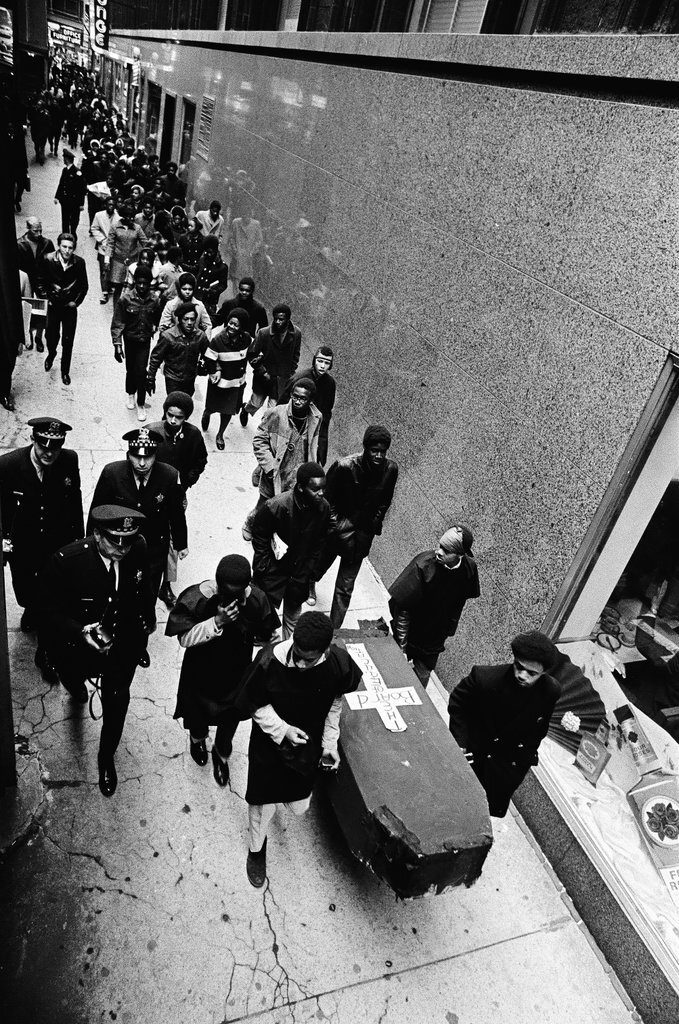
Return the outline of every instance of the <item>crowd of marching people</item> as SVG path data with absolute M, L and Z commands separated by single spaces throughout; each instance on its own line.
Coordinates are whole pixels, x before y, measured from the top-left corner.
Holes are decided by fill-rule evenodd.
M 247 795 L 250 813 L 249 880 L 258 888 L 266 882 L 266 828 L 279 802 L 303 814 L 321 762 L 337 768 L 341 695 L 360 686 L 361 672 L 335 639 L 344 622 L 360 568 L 382 530 L 398 484 L 398 465 L 391 455 L 391 431 L 380 423 L 367 426 L 360 451 L 328 461 L 330 429 L 338 393 L 333 368 L 342 351 L 319 345 L 310 359 L 302 360 L 302 332 L 287 301 L 274 304 L 270 315 L 258 297 L 251 256 L 263 246 L 248 215 L 226 218 L 218 197 L 193 215 L 187 213 L 187 186 L 173 161 L 161 167 L 155 155 L 136 145 L 123 117 L 108 106 L 91 78 L 80 72 L 58 78 L 30 109 L 30 131 L 37 164 L 60 154 L 64 165 L 54 199 L 62 208 L 62 229 L 53 245 L 33 215 L 17 243 L 23 293 L 44 300 L 47 316 L 27 319 L 25 345 L 45 352 L 44 371 L 51 372 L 61 343 L 60 379 L 69 387 L 78 309 L 89 289 L 85 261 L 75 251 L 88 231 L 97 254 L 101 303 L 111 309 L 112 356 L 125 367 L 123 401 L 142 425 L 123 434 L 126 456 L 103 467 L 84 518 L 77 455 L 64 445 L 71 426 L 50 414 L 30 420 L 32 443 L 0 457 L 0 487 L 5 544 L 24 632 L 37 634 L 35 664 L 48 683 L 63 686 L 73 700 L 84 704 L 100 691 L 103 713 L 98 760 L 100 792 L 110 798 L 118 787 L 115 764 L 136 668 L 149 666 L 148 638 L 156 628 L 156 599 L 170 610 L 166 630 L 184 649 L 175 714 L 184 724 L 193 761 L 207 765 L 209 728 L 217 727 L 211 754 L 215 782 L 227 787 L 233 737 L 240 721 L 252 717 Z M 454 634 L 466 602 L 481 594 L 470 530 L 454 523 L 431 550 L 417 554 L 390 589 L 393 635 L 425 686 L 448 637 Z M 228 553 L 217 562 L 214 577 L 174 593 L 178 561 L 190 555 L 186 511 L 190 490 L 210 467 L 206 438 L 216 415 L 215 449 L 223 451 L 225 432 L 234 416 L 247 431 L 251 417 L 259 416 L 252 438 L 256 504 L 240 527 L 253 559 Z M 534 759 L 558 691 L 548 673 L 554 651 L 539 633 L 515 639 L 513 672 L 502 683 L 532 728 L 529 744 L 510 737 L 491 756 L 510 760 L 489 784 L 502 793 L 491 809 L 504 814 L 512 791 Z M 330 616 L 315 611 L 315 585 L 339 559 Z M 147 400 L 163 376 L 163 418 L 147 425 Z M 467 751 L 481 780 L 488 769 L 486 752 L 465 733 Z M 206 380 L 200 428 L 192 421 L 200 377 Z M 462 736 L 465 713 L 459 698 L 451 728 Z

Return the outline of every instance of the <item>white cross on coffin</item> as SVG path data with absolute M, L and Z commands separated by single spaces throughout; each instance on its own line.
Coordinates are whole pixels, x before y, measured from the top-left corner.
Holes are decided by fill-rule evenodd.
M 389 731 L 400 732 L 405 731 L 407 726 L 397 707 L 421 705 L 422 702 L 414 687 L 388 688 L 364 644 L 346 644 L 346 650 L 361 669 L 363 673 L 364 690 L 344 694 L 348 704 L 352 710 L 376 709 L 383 724 Z

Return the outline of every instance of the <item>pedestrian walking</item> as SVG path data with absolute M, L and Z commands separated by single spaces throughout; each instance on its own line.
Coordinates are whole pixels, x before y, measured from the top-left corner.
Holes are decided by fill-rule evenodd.
M 215 325 L 225 324 L 231 312 L 236 308 L 243 308 L 248 315 L 248 322 L 247 329 L 253 340 L 258 331 L 268 326 L 268 316 L 264 305 L 254 298 L 255 282 L 252 277 L 242 277 L 238 284 L 237 293 L 233 298 L 227 300 L 220 306 L 215 319 Z
M 95 487 L 91 508 L 109 504 L 124 505 L 144 515 L 139 528 L 147 543 L 154 601 L 159 592 L 171 541 L 181 560 L 188 554 L 187 529 L 184 507 L 184 493 L 180 485 L 177 469 L 156 460 L 157 451 L 164 438 L 145 427 L 126 432 L 122 437 L 128 443 L 127 459 L 109 463 L 103 469 Z M 94 522 L 91 512 L 87 528 L 89 532 Z
M 55 204 L 61 205 L 62 232 L 72 233 L 77 239 L 77 230 L 81 212 L 84 207 L 85 199 L 87 192 L 87 185 L 81 170 L 76 167 L 74 155 L 68 148 L 63 149 L 63 161 L 64 165 L 55 196 Z
M 126 405 L 128 409 L 134 409 L 136 403 L 138 420 L 145 421 L 146 415 L 147 370 L 151 341 L 160 320 L 160 300 L 151 293 L 152 273 L 148 267 L 140 266 L 134 271 L 134 288 L 122 294 L 115 306 L 111 326 L 111 334 L 114 347 L 114 357 L 118 363 L 125 361 L 125 379 Z
M 413 667 L 421 682 L 426 686 L 448 638 L 455 634 L 466 601 L 480 597 L 478 572 L 472 549 L 474 538 L 470 530 L 461 524 L 455 524 L 440 537 L 437 549 L 421 552 L 412 559 L 389 588 L 393 635 Z
M 208 431 L 210 418 L 213 413 L 219 413 L 220 420 L 215 442 L 218 450 L 225 450 L 224 433 L 233 415 L 237 414 L 241 406 L 245 386 L 247 361 L 252 339 L 245 329 L 248 320 L 247 313 L 237 307 L 231 312 L 226 326 L 213 330 L 204 357 L 204 362 L 208 375 L 208 385 L 204 412 L 201 421 L 202 431 Z
M 95 240 L 95 248 L 100 274 L 100 282 L 102 294 L 100 303 L 105 304 L 110 300 L 110 287 L 109 275 L 106 265 L 106 250 L 111 229 L 120 223 L 120 217 L 116 210 L 115 200 L 110 196 L 105 202 L 104 209 L 95 213 L 91 223 L 91 233 Z
M 252 541 L 254 550 L 253 569 L 253 581 L 267 594 L 276 608 L 283 602 L 283 638 L 291 636 L 303 603 L 307 600 L 310 584 L 316 577 L 320 555 L 325 546 L 334 539 L 334 524 L 329 506 L 324 497 L 325 477 L 323 469 L 316 462 L 307 462 L 297 469 L 295 487 L 268 500 L 257 511 L 252 522 Z M 287 546 L 284 554 L 276 558 L 273 545 L 276 536 Z
M 181 391 L 193 396 L 200 359 L 209 360 L 208 352 L 210 343 L 204 331 L 197 328 L 197 308 L 192 302 L 183 302 L 175 309 L 176 321 L 173 326 L 162 332 L 151 354 L 147 375 L 147 387 L 150 393 L 155 393 L 155 378 L 158 370 L 162 365 L 167 394 L 176 391 Z
M 212 328 L 212 322 L 205 306 L 201 301 L 195 298 L 195 276 L 189 272 L 184 272 L 178 278 L 176 283 L 177 295 L 164 305 L 159 326 L 160 334 L 177 324 L 176 314 L 178 307 L 184 303 L 193 303 L 197 316 L 197 325 L 210 339 Z
M 225 220 L 221 213 L 222 206 L 218 200 L 212 200 L 208 209 L 196 212 L 195 220 L 198 222 L 203 238 L 210 236 L 216 237 L 220 243 L 224 232 Z
M 163 404 L 163 420 L 150 425 L 149 430 L 154 431 L 162 438 L 156 453 L 157 460 L 175 468 L 178 472 L 180 485 L 184 495 L 183 502 L 185 511 L 188 503 L 188 490 L 195 485 L 206 468 L 208 457 L 201 431 L 188 421 L 194 409 L 193 398 L 181 391 L 175 391 L 168 394 Z M 177 580 L 178 553 L 171 541 L 159 597 L 171 610 L 176 600 L 171 584 Z
M 214 236 L 208 236 L 204 242 L 203 251 L 197 268 L 195 297 L 203 302 L 212 320 L 216 322 L 217 304 L 220 296 L 228 284 L 228 267 L 222 259 L 218 246 L 218 239 Z
M 322 419 L 318 442 L 317 460 L 324 467 L 327 461 L 329 428 L 336 399 L 336 381 L 330 372 L 334 364 L 334 356 L 333 349 L 328 346 L 324 345 L 316 349 L 311 366 L 297 371 L 288 383 L 279 397 L 278 404 L 286 404 L 289 400 L 293 389 L 300 379 L 308 378 L 315 384 L 314 403 L 321 414 Z
M 188 222 L 188 226 L 186 231 L 180 235 L 177 241 L 182 253 L 181 263 L 185 271 L 189 272 L 195 277 L 204 247 L 204 236 L 197 218 L 191 218 Z
M 147 240 L 139 224 L 134 223 L 132 207 L 124 203 L 118 210 L 120 221 L 110 229 L 104 253 L 104 267 L 109 279 L 111 290 L 113 294 L 114 306 L 118 302 L 125 283 L 127 266 L 137 259 L 141 250 L 146 245 Z
M 211 753 L 214 778 L 221 788 L 229 782 L 229 763 L 234 736 L 242 716 L 235 703 L 241 680 L 251 665 L 254 646 L 270 642 L 281 622 L 265 594 L 251 583 L 250 563 L 242 555 L 230 554 L 219 560 L 214 579 L 191 586 L 182 592 L 168 618 L 166 636 L 177 636 L 184 650 L 174 718 L 181 718 L 188 733 L 191 758 L 201 767 L 208 763 L 207 740 L 210 726 L 217 726 Z
M 62 382 L 67 386 L 71 385 L 70 371 L 73 347 L 77 323 L 77 310 L 88 292 L 88 281 L 85 261 L 75 254 L 76 240 L 74 234 L 61 232 L 57 240 L 57 251 L 46 255 L 42 263 L 42 270 L 45 292 L 48 300 L 45 336 L 47 351 L 44 367 L 47 372 L 52 369 L 60 339 L 62 348 L 60 365 Z
M 511 798 L 530 768 L 538 763 L 538 749 L 548 730 L 552 713 L 560 694 L 559 684 L 549 674 L 557 659 L 558 653 L 553 643 L 542 633 L 533 631 L 516 636 L 510 643 L 514 662 L 497 666 L 475 666 L 453 691 L 449 700 L 450 731 L 467 756 L 487 795 L 490 815 L 501 818 L 506 814 Z
M 337 542 L 327 546 L 320 558 L 317 580 L 321 579 L 339 555 L 340 562 L 335 583 L 330 616 L 334 629 L 341 628 L 348 610 L 356 580 L 364 559 L 369 555 L 374 538 L 381 535 L 385 518 L 392 501 L 398 477 L 398 465 L 386 456 L 391 444 L 391 432 L 381 425 L 369 425 L 364 434 L 362 451 L 345 457 L 334 462 L 327 473 L 325 496 L 337 521 Z M 310 595 L 315 602 L 315 586 Z
M 248 777 L 246 793 L 249 821 L 249 845 L 246 867 L 248 879 L 255 888 L 262 888 L 267 878 L 267 830 L 279 803 L 298 817 L 308 811 L 312 791 L 318 778 L 320 765 L 336 771 L 340 761 L 338 746 L 343 695 L 359 688 L 362 672 L 344 649 L 332 644 L 333 630 L 329 618 L 317 611 L 303 613 L 296 625 L 292 638 L 262 650 L 247 674 L 238 698 L 238 706 L 243 714 L 252 715 L 253 722 L 248 753 Z
M 85 679 L 98 679 L 102 706 L 102 723 L 98 753 L 99 787 L 103 796 L 110 797 L 115 793 L 118 782 L 114 759 L 122 734 L 130 698 L 130 688 L 138 665 L 147 663 L 148 636 L 155 628 L 154 602 L 150 584 L 146 546 L 138 532 L 143 516 L 135 509 L 114 505 L 93 507 L 91 514 L 91 533 L 85 538 L 63 548 L 49 559 L 40 577 L 39 590 L 39 639 L 65 688 L 77 702 L 84 703 L 89 699 Z
M 42 222 L 36 217 L 29 217 L 26 221 L 26 231 L 17 241 L 19 268 L 27 273 L 33 293 L 34 298 L 47 299 L 47 294 L 44 273 L 43 261 L 48 254 L 55 252 L 54 244 L 51 240 L 44 237 L 42 233 Z M 34 330 L 35 347 L 38 352 L 44 352 L 43 336 L 46 320 L 42 312 L 32 314 L 30 327 Z M 27 342 L 27 348 L 32 347 Z
M 277 404 L 283 391 L 298 367 L 301 348 L 301 331 L 292 323 L 290 306 L 281 302 L 272 309 L 272 324 L 261 329 L 255 336 L 250 354 L 250 362 L 254 369 L 252 393 L 250 399 L 240 410 L 240 423 L 244 428 L 247 424 L 249 415 L 254 414 L 268 400 L 270 405 Z

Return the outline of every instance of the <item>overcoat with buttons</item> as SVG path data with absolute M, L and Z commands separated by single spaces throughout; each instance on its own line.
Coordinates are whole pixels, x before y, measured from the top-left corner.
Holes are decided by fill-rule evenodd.
M 548 730 L 552 713 L 560 693 L 559 683 L 545 673 L 530 687 L 522 687 L 515 680 L 513 664 L 496 666 L 475 666 L 453 691 L 449 700 L 450 730 L 460 747 L 473 755 L 473 767 L 486 792 L 491 816 L 504 816 L 513 793 L 523 779 L 530 766 L 538 763 L 538 749 Z
M 187 547 L 187 527 L 184 508 L 184 492 L 180 485 L 176 468 L 156 460 L 147 477 L 143 491 L 139 491 L 130 462 L 126 459 L 107 464 L 102 471 L 94 491 L 87 527 L 88 534 L 92 529 L 91 509 L 99 506 L 111 504 L 137 510 L 146 516 L 140 527 L 140 533 L 146 538 L 152 574 L 165 565 L 171 539 L 174 549 L 181 551 Z
M 103 655 L 91 649 L 83 640 L 82 630 L 85 625 L 100 623 L 114 641 L 106 657 L 135 665 L 139 653 L 146 649 L 148 632 L 155 626 L 155 598 L 151 589 L 147 545 L 141 536 L 137 536 L 130 550 L 118 563 L 118 581 L 116 594 L 112 595 L 108 571 L 99 553 L 93 536 L 87 536 L 53 554 L 40 574 L 38 592 L 38 630 L 40 642 L 48 651 L 55 665 L 70 676 L 84 677 L 101 672 Z
M 83 512 L 80 475 L 77 452 L 63 448 L 53 465 L 44 469 L 42 482 L 31 459 L 32 444 L 0 456 L 0 497 L 3 537 L 11 541 L 13 551 L 8 558 L 17 602 L 23 607 L 29 606 L 34 599 L 37 576 L 49 556 L 63 546 L 83 537 Z

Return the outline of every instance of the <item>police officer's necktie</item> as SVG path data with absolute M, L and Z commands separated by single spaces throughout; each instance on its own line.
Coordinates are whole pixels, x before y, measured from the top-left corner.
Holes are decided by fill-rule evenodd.
M 115 596 L 117 588 L 116 584 L 117 584 L 116 578 L 115 567 L 115 563 L 111 560 L 108 568 L 109 586 L 111 595 Z

